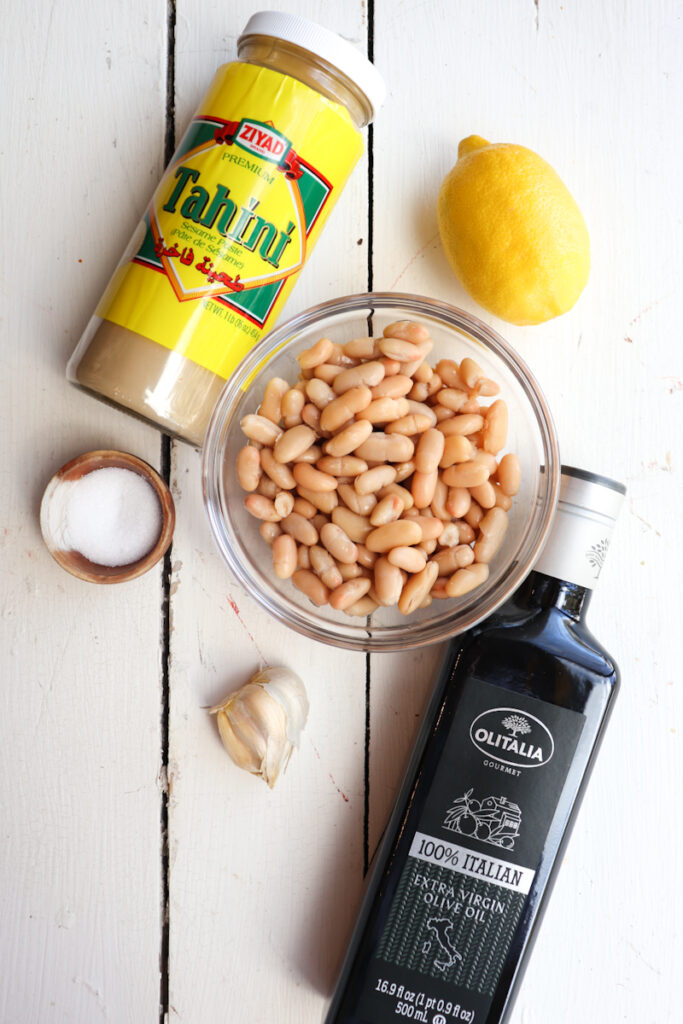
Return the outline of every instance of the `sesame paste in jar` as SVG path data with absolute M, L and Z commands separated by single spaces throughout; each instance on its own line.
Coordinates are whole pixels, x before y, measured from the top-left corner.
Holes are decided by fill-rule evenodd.
M 351 172 L 364 148 L 355 104 L 338 102 L 329 83 L 336 72 L 353 93 L 356 86 L 330 65 L 298 46 L 256 35 L 267 57 L 231 63 L 220 68 L 151 200 L 137 234 L 112 279 L 68 368 L 70 380 L 130 409 L 180 437 L 201 445 L 212 409 L 224 382 L 250 348 L 272 327 Z M 315 64 L 323 64 L 327 78 L 322 92 Z M 343 40 L 314 25 L 314 29 L 353 51 Z M 304 19 L 272 14 L 268 16 L 299 23 Z M 360 54 L 353 55 L 373 70 Z

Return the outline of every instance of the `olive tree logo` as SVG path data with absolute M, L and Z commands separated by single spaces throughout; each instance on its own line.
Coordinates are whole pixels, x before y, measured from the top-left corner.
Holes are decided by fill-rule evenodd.
M 519 735 L 525 735 L 531 733 L 531 727 L 528 721 L 522 715 L 512 714 L 502 720 L 502 726 L 512 733 L 515 738 Z
M 552 758 L 554 751 L 554 741 L 551 732 L 544 723 L 533 715 L 514 707 L 492 708 L 477 715 L 470 727 L 470 738 L 475 747 L 483 754 L 505 764 L 526 768 L 542 766 Z
M 595 579 L 599 578 L 600 573 L 603 568 L 609 545 L 609 540 L 605 538 L 589 548 L 586 554 L 589 563 L 595 570 Z

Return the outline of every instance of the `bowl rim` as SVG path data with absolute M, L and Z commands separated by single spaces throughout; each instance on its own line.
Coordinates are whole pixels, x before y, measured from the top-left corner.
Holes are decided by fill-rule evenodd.
M 550 531 L 559 495 L 561 467 L 558 438 L 552 415 L 538 381 L 525 361 L 497 331 L 469 312 L 438 299 L 401 292 L 374 291 L 347 295 L 311 306 L 275 327 L 250 349 L 227 380 L 216 403 L 207 429 L 202 457 L 202 485 L 204 504 L 214 542 L 239 584 L 267 612 L 305 637 L 348 650 L 375 652 L 414 649 L 444 641 L 473 627 L 494 612 L 521 584 L 532 569 Z M 251 384 L 264 363 L 298 334 L 317 322 L 338 314 L 354 314 L 368 309 L 368 316 L 387 308 L 403 309 L 417 319 L 421 315 L 439 319 L 481 341 L 500 359 L 522 388 L 535 417 L 545 458 L 542 468 L 545 488 L 537 497 L 536 537 L 524 565 L 519 559 L 513 559 L 505 575 L 497 584 L 501 592 L 495 599 L 481 605 L 481 611 L 465 606 L 452 618 L 465 621 L 455 629 L 448 629 L 448 618 L 430 627 L 409 621 L 392 636 L 373 637 L 367 620 L 358 620 L 354 635 L 337 632 L 339 623 L 330 623 L 329 628 L 305 621 L 299 613 L 270 598 L 247 571 L 226 540 L 220 514 L 220 484 L 221 459 L 219 442 L 225 415 Z

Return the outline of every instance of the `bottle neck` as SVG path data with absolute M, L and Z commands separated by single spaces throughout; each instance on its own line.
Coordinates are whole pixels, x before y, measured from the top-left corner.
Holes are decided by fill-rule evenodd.
M 560 494 L 556 513 L 548 539 L 534 566 L 535 572 L 573 584 L 582 591 L 591 591 L 596 585 L 605 561 L 617 515 L 622 502 L 625 489 L 618 483 L 574 467 L 562 466 Z
M 554 608 L 576 621 L 584 621 L 593 591 L 584 586 L 554 577 L 540 571 L 532 571 L 517 592 L 517 602 L 525 607 L 544 609 Z
M 625 493 L 624 486 L 615 481 L 575 467 L 563 465 L 558 506 L 548 539 L 530 574 L 511 600 L 514 610 L 555 609 L 576 622 L 583 621 L 607 554 L 617 514 Z

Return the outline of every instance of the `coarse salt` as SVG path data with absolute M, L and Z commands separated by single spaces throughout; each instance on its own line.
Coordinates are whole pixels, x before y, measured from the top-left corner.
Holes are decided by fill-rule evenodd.
M 64 511 L 63 537 L 67 547 L 79 552 L 93 563 L 113 567 L 132 564 L 149 553 L 159 538 L 162 526 L 162 512 L 159 499 L 152 486 L 141 476 L 132 470 L 112 467 L 94 470 L 72 483 Z

